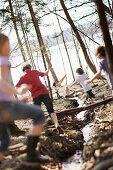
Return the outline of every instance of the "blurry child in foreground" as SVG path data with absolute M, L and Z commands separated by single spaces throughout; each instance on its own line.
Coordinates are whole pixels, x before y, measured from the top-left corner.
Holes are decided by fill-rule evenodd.
M 33 123 L 31 128 L 27 137 L 27 147 L 26 151 L 27 155 L 25 159 L 25 161 L 27 164 L 39 162 L 41 163 L 48 162 L 48 160 L 44 158 L 43 159 L 37 151 L 36 152 L 37 143 L 39 142 L 39 138 L 40 134 L 42 131 L 45 120 L 44 112 L 42 111 L 40 107 L 36 106 L 33 106 L 13 101 L 13 95 L 22 95 L 26 93 L 31 87 L 31 86 L 25 84 L 21 86 L 19 87 L 21 88 L 14 88 L 11 84 L 12 82 L 10 68 L 11 70 L 11 64 L 9 60 L 10 52 L 10 47 L 9 38 L 3 34 L 1 32 L 0 35 L 0 161 L 4 160 L 3 159 L 4 153 L 6 152 L 10 142 L 10 135 L 9 131 L 8 126 L 7 126 L 9 122 L 13 122 L 14 120 L 27 119 L 29 118 L 33 120 Z
M 87 84 L 87 85 L 83 82 L 86 82 L 84 81 L 88 79 L 88 75 L 85 73 L 84 72 L 81 68 L 78 68 L 76 71 L 77 75 L 78 75 L 75 82 L 71 85 L 71 87 L 76 84 L 79 83 L 81 84 L 85 92 L 87 93 L 89 99 L 90 98 L 94 98 L 95 96 L 92 91 L 92 88 L 90 84 Z

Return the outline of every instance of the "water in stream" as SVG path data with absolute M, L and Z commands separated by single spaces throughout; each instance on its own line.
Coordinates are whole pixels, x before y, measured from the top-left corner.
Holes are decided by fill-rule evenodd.
M 82 150 L 77 150 L 79 151 L 76 151 L 74 155 L 70 158 L 66 161 L 68 162 L 63 163 L 62 168 L 64 170 L 81 170 L 81 167 L 84 162 L 83 158 L 82 157 Z M 86 145 L 90 144 L 89 139 L 94 136 L 94 133 L 92 129 L 94 125 L 94 123 L 90 123 L 88 124 L 81 129 L 82 132 L 84 137 L 84 145 L 88 144 Z M 81 111 L 83 112 L 80 112 L 77 116 L 78 119 L 83 120 L 85 119 L 85 111 Z M 79 104 L 79 106 L 83 106 L 83 103 L 77 98 L 76 98 Z

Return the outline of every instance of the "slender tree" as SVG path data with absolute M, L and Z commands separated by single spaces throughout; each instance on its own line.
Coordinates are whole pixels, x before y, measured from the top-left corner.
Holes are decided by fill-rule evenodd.
M 59 27 L 60 29 L 63 42 L 66 52 L 68 59 L 71 70 L 73 78 L 73 79 L 75 82 L 75 78 L 72 66 L 70 58 L 66 44 L 63 31 L 62 30 L 60 22 L 58 16 L 56 14 L 58 25 L 59 23 Z
M 59 43 L 56 32 L 55 30 L 55 36 L 58 47 L 61 57 L 63 65 L 63 67 L 65 75 L 67 74 L 66 71 L 64 61 L 61 49 Z M 67 75 L 66 77 L 66 85 L 67 83 Z
M 94 65 L 92 63 L 87 52 L 85 45 L 76 27 L 71 17 L 70 16 L 68 11 L 65 5 L 64 0 L 59 0 L 62 7 L 66 16 L 69 23 L 72 28 L 79 43 L 82 49 L 83 53 L 85 57 L 85 59 L 88 65 L 94 74 L 95 72 L 96 74 L 96 69 Z
M 43 58 L 43 62 L 45 59 L 46 57 L 46 60 L 49 66 L 51 63 L 47 53 L 45 45 L 43 40 L 39 26 L 38 21 L 36 18 L 32 5 L 30 0 L 27 0 L 27 2 L 29 9 L 32 19 L 36 32 L 40 47 L 41 53 Z M 58 79 L 52 67 L 51 69 L 51 73 L 53 78 L 56 83 L 58 83 Z M 45 55 L 45 58 L 44 57 Z
M 18 0 L 16 0 L 17 10 L 16 10 L 19 20 L 21 28 L 21 32 L 22 31 L 25 42 L 25 44 L 27 51 L 28 56 L 30 60 L 30 64 L 31 63 L 33 68 L 36 69 L 35 63 L 34 62 L 31 48 L 29 42 L 26 30 L 25 26 L 24 26 L 22 14 L 20 9 Z
M 104 6 L 102 0 L 95 0 L 95 4 L 96 4 L 99 17 L 100 25 L 103 36 L 103 38 L 105 45 L 107 55 L 108 65 L 109 63 L 109 68 L 111 72 L 112 77 L 113 79 L 113 48 L 111 39 L 110 35 L 107 21 L 104 9 Z
M 45 69 L 47 69 L 46 62 L 47 60 L 48 65 L 52 64 L 51 63 L 47 54 L 45 46 L 43 40 L 39 27 L 38 22 L 35 16 L 35 14 L 33 10 L 33 8 L 31 4 L 30 0 L 27 0 L 27 2 L 29 9 L 32 19 L 36 32 L 36 33 L 39 43 L 42 56 Z M 52 67 L 51 72 L 54 79 L 54 81 L 58 83 L 58 80 L 54 71 Z M 49 77 L 47 75 L 48 84 L 50 92 L 51 97 L 53 100 L 52 91 L 51 89 Z M 46 56 L 46 61 L 45 62 L 45 58 Z
M 76 43 L 73 32 L 72 27 L 71 30 L 73 41 L 76 52 L 78 59 L 80 67 L 83 68 L 82 63 L 80 59 L 79 51 L 77 47 Z
M 23 46 L 19 35 L 17 26 L 16 21 L 13 10 L 12 1 L 10 0 L 8 0 L 11 13 L 12 19 L 14 26 L 14 27 L 16 34 L 18 42 L 22 56 L 24 61 L 26 61 L 26 58 Z

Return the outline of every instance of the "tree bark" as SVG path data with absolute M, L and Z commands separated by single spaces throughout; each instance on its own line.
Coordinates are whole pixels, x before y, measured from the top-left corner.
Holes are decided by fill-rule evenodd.
M 63 65 L 63 67 L 65 75 L 67 75 L 66 71 L 65 66 L 65 65 L 62 53 L 59 43 L 57 36 L 56 38 L 57 35 L 55 30 L 55 36 L 56 40 L 59 50 L 61 57 Z M 66 77 L 66 85 L 67 83 L 67 76 Z
M 19 35 L 17 25 L 16 23 L 14 14 L 11 0 L 7 0 L 9 1 L 9 5 L 11 13 L 12 19 L 14 26 L 17 38 L 20 49 L 21 53 L 23 57 L 24 63 L 26 60 L 24 49 Z
M 95 0 L 95 4 L 96 4 L 99 17 L 100 25 L 103 36 L 103 38 L 105 45 L 108 63 L 108 64 L 112 77 L 113 80 L 113 50 L 112 41 L 110 35 L 108 26 L 106 17 L 104 9 L 104 6 L 102 0 Z
M 36 69 L 35 63 L 33 59 L 32 51 L 30 47 L 28 38 L 25 27 L 24 28 L 24 23 L 22 21 L 22 15 L 21 11 L 19 7 L 18 0 L 16 0 L 16 5 L 18 6 L 17 10 L 17 14 L 19 18 L 21 28 L 25 42 L 25 44 L 27 51 L 28 56 L 30 60 L 31 66 L 32 64 L 33 69 Z
M 46 70 L 47 69 L 46 62 L 47 60 L 48 65 L 52 64 L 51 63 L 47 54 L 45 46 L 43 40 L 39 27 L 38 22 L 35 16 L 35 14 L 32 7 L 30 0 L 27 0 L 28 5 L 29 9 L 32 19 L 36 32 L 36 33 L 39 43 L 42 56 L 45 69 Z M 53 101 L 52 89 L 51 89 L 49 77 L 47 75 L 48 84 L 51 98 Z M 53 78 L 56 83 L 58 83 L 58 80 L 55 73 L 53 69 L 51 69 L 51 71 Z M 46 56 L 46 61 L 45 62 L 45 58 Z
M 110 9 L 107 5 L 103 4 L 104 6 L 104 11 L 107 11 L 105 12 L 113 17 L 113 14 L 112 14 Z M 95 0 L 90 0 L 90 1 L 95 3 Z
M 113 166 L 113 159 L 112 158 L 110 159 L 106 159 L 108 160 L 100 161 L 97 165 L 96 164 L 92 170 L 102 170 L 107 169 L 105 170 L 110 169 L 112 168 L 109 168 Z
M 73 21 L 70 16 L 68 11 L 64 3 L 64 0 L 60 0 L 61 5 L 63 9 L 69 23 L 73 30 L 80 45 L 82 49 L 83 53 L 85 57 L 85 59 L 88 65 L 94 74 L 95 72 L 96 74 L 96 69 L 94 65 L 92 63 L 87 52 L 85 45 L 76 27 Z
M 75 78 L 72 66 L 70 58 L 67 47 L 66 45 L 64 36 L 61 26 L 58 16 L 56 15 L 59 26 L 61 33 L 62 38 L 66 52 L 68 59 L 71 70 L 73 78 L 73 79 L 75 82 Z
M 42 54 L 43 60 L 45 55 L 46 60 L 49 66 L 51 63 L 47 53 L 46 48 L 44 44 L 44 43 L 41 33 L 38 23 L 38 21 L 35 16 L 35 14 L 33 10 L 33 8 L 31 4 L 30 0 L 27 0 L 28 5 L 32 19 L 36 32 L 40 47 L 40 49 Z M 57 77 L 52 67 L 51 69 L 51 73 L 53 78 L 56 83 L 58 83 L 59 82 Z
M 77 54 L 80 67 L 83 69 L 82 63 L 80 59 L 79 50 L 77 47 L 74 37 L 72 27 L 71 30 L 73 41 L 75 47 L 76 53 Z

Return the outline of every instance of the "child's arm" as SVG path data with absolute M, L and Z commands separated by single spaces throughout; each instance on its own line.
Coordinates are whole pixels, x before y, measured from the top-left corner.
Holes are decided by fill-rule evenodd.
M 89 79 L 85 81 L 85 84 L 88 84 L 92 82 L 96 79 L 100 77 L 101 75 L 102 70 L 99 70 L 94 76 L 92 79 Z
M 70 88 L 78 83 L 76 82 L 75 82 L 71 84 L 70 87 Z
M 49 65 L 48 69 L 45 71 L 44 76 L 48 76 L 50 70 L 52 66 L 53 65 Z
M 0 69 L 0 90 L 8 94 L 10 94 L 14 95 L 21 94 L 19 95 L 26 93 L 30 87 L 28 85 L 24 85 L 19 88 L 16 88 L 16 89 L 7 83 L 6 81 L 9 71 L 10 67 L 9 69 L 9 66 L 1 66 Z

